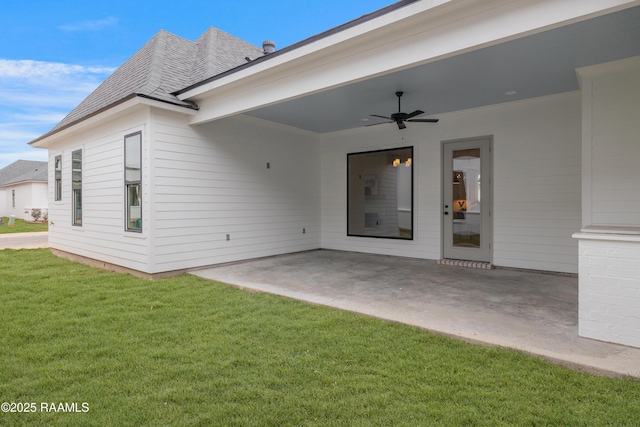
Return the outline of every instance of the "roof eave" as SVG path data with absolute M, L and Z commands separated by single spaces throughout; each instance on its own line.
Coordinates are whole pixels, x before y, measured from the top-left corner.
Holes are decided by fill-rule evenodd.
M 209 90 L 205 87 L 210 83 L 220 80 L 246 70 L 255 67 L 268 61 L 273 63 L 288 62 L 291 58 L 291 54 L 298 54 L 303 48 L 320 41 L 325 41 L 333 36 L 338 35 L 366 23 L 390 14 L 413 3 L 424 3 L 424 9 L 430 9 L 441 4 L 450 2 L 452 0 L 402 0 L 388 6 L 313 36 L 301 41 L 288 46 L 269 54 L 263 56 L 194 84 L 173 93 L 181 100 L 185 100 L 199 95 Z M 311 50 L 321 50 L 327 46 L 323 45 Z M 264 70 L 260 67 L 252 73 L 258 73 Z M 370 28 L 361 30 L 363 32 L 369 32 Z M 278 57 L 281 61 L 273 61 Z M 269 68 L 270 64 L 265 66 Z
M 16 181 L 12 182 L 8 182 L 0 185 L 0 188 L 3 188 L 22 184 L 33 183 L 46 183 L 49 181 L 45 180 L 40 180 L 30 179 L 28 180 Z
M 188 91 L 178 94 L 179 99 L 189 99 L 198 102 L 200 110 L 188 123 L 197 125 L 244 113 L 376 77 L 389 74 L 415 66 L 451 57 L 583 20 L 589 17 L 637 4 L 640 0 L 607 0 L 606 5 L 578 0 L 559 0 L 540 2 L 513 2 L 509 0 L 423 0 L 407 4 L 375 19 L 300 46 L 293 45 L 291 50 L 272 56 L 250 67 L 244 65 L 227 74 L 223 74 Z
M 123 111 L 134 107 L 138 105 L 146 105 L 176 111 L 187 114 L 195 114 L 199 107 L 194 102 L 188 101 L 183 101 L 174 103 L 166 100 L 157 99 L 147 95 L 134 93 L 97 111 L 78 120 L 57 129 L 51 131 L 31 141 L 27 144 L 37 148 L 46 148 L 61 137 L 67 135 L 96 122 L 104 120 Z

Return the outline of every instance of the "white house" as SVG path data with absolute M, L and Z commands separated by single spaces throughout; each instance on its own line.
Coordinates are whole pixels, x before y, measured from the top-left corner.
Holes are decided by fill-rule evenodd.
M 366 252 L 434 260 L 466 260 L 504 267 L 579 273 L 579 333 L 583 336 L 640 347 L 640 82 L 640 1 L 537 0 L 405 0 L 273 53 L 269 42 L 263 51 L 212 27 L 193 43 L 162 30 L 51 131 L 30 143 L 49 150 L 50 245 L 55 252 L 154 276 L 214 264 L 319 248 Z
M 34 210 L 42 215 L 47 212 L 48 202 L 48 162 L 18 160 L 0 170 L 0 217 L 8 217 L 12 215 L 26 221 L 34 221 L 36 217 L 41 218 Z

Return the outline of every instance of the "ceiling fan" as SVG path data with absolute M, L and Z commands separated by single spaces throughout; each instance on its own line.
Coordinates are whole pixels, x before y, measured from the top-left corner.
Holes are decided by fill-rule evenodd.
M 376 123 L 365 125 L 368 126 L 372 126 L 381 124 L 396 123 L 399 129 L 405 129 L 406 127 L 405 122 L 414 122 L 433 123 L 437 123 L 440 119 L 414 119 L 413 117 L 417 116 L 424 113 L 424 111 L 418 110 L 411 113 L 407 113 L 401 112 L 401 98 L 403 94 L 403 91 L 399 91 L 395 93 L 398 98 L 398 112 L 391 115 L 390 117 L 378 115 L 373 114 L 372 117 L 376 117 L 386 119 L 390 121 L 386 122 Z

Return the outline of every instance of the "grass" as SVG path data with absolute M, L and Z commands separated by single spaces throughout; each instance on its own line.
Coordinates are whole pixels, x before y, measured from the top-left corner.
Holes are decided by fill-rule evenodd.
M 21 219 L 15 219 L 14 227 L 9 227 L 9 217 L 2 217 L 4 225 L 0 225 L 0 234 L 16 233 L 33 232 L 37 232 L 48 231 L 48 222 L 38 223 L 28 223 Z
M 265 294 L 248 292 L 188 275 L 153 282 L 95 269 L 54 257 L 46 250 L 4 250 L 0 252 L 0 402 L 36 402 L 37 413 L 0 413 L 0 425 L 95 426 L 290 426 L 529 425 L 636 425 L 640 417 L 640 381 L 605 378 L 577 372 L 513 351 L 471 345 L 406 326 Z M 87 402 L 88 413 L 49 413 L 39 411 L 42 402 Z

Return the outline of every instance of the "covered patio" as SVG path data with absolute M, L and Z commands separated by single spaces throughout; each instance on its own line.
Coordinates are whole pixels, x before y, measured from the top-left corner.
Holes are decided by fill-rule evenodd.
M 271 53 L 230 36 L 218 47 L 218 29 L 209 30 L 194 43 L 162 30 L 55 127 L 30 144 L 49 149 L 50 181 L 55 180 L 53 163 L 61 160 L 62 176 L 57 182 L 65 189 L 51 213 L 50 246 L 59 253 L 156 277 L 214 265 L 319 249 L 333 251 L 279 258 L 214 270 L 213 278 L 238 285 L 259 284 L 262 289 L 416 325 L 452 335 L 515 348 L 595 368 L 638 375 L 640 355 L 625 348 L 577 339 L 577 335 L 640 348 L 640 170 L 637 166 L 640 155 L 640 0 L 579 1 L 401 0 L 382 9 Z M 461 260 L 506 268 L 495 271 L 463 270 L 436 264 L 436 260 Z M 235 51 L 236 65 L 224 65 L 218 52 Z M 127 147 L 134 151 L 135 165 L 127 165 Z M 125 180 L 127 167 L 135 169 L 135 181 Z M 522 270 L 551 271 L 561 275 L 529 274 Z M 231 270 L 242 274 L 216 277 Z
M 574 275 L 552 274 L 512 269 L 487 270 L 436 264 L 436 261 L 329 250 L 316 250 L 231 264 L 194 271 L 195 275 L 251 290 L 271 293 L 411 325 L 472 342 L 507 347 L 530 353 L 573 368 L 608 375 L 628 375 L 640 377 L 640 349 L 578 337 L 578 278 Z

